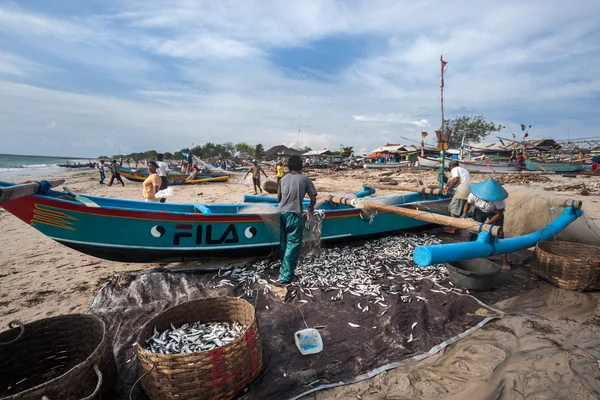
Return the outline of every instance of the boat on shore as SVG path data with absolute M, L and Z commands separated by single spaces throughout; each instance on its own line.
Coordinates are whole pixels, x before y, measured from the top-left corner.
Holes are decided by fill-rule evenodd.
M 190 174 L 179 172 L 170 172 L 167 176 L 169 183 L 173 185 L 194 183 L 211 182 L 221 182 L 229 180 L 229 176 L 226 172 L 216 171 L 212 171 L 204 173 L 199 172 L 196 179 L 192 181 L 186 181 L 189 175 Z M 143 182 L 149 175 L 148 169 L 138 170 L 134 170 L 123 166 L 120 170 L 121 176 L 133 182 Z
M 409 167 L 411 163 L 409 162 L 411 161 L 399 161 L 401 162 L 377 163 L 365 163 L 363 166 L 364 169 L 393 169 Z
M 432 168 L 438 168 L 440 167 L 441 159 L 437 158 L 423 157 L 419 155 L 417 155 L 418 163 L 419 163 L 419 167 Z M 451 158 L 446 158 L 444 161 L 444 168 L 448 168 L 450 163 L 453 159 Z
M 482 161 L 469 161 L 463 160 L 459 162 L 459 166 L 465 169 L 470 172 L 483 173 L 515 173 L 520 171 L 519 165 L 507 163 L 492 162 Z
M 525 162 L 526 169 L 530 171 L 535 171 L 558 172 L 577 172 L 582 170 L 583 166 L 583 160 L 567 161 L 549 161 L 538 159 L 526 159 Z
M 279 234 L 273 227 L 278 225 L 276 204 L 262 206 L 261 212 L 256 212 L 256 204 L 183 204 L 147 202 L 88 196 L 54 190 L 44 190 L 42 195 L 33 190 L 17 197 L 9 193 L 2 207 L 53 240 L 83 253 L 105 259 L 126 262 L 148 262 L 166 260 L 194 259 L 215 256 L 246 256 L 251 253 L 266 254 L 279 245 Z M 324 214 L 320 238 L 325 242 L 356 240 L 428 225 L 428 222 L 386 212 L 380 212 L 370 218 L 361 208 L 324 202 L 320 207 Z M 405 194 L 371 198 L 379 202 L 411 209 L 423 209 L 440 214 L 446 214 L 450 199 L 424 195 L 420 193 Z M 3 190 L 22 185 L 0 181 L 0 199 Z

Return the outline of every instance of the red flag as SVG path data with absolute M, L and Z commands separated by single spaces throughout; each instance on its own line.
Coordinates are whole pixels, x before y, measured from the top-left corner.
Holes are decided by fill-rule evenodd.
M 444 86 L 444 76 L 443 78 L 444 73 L 447 69 L 447 62 L 446 62 L 441 59 L 441 85 L 442 89 Z
M 424 142 L 422 139 L 421 146 L 422 147 L 424 147 Z
M 437 130 L 439 131 L 435 131 L 437 138 L 438 141 L 442 140 L 441 137 L 441 131 Z
M 524 136 L 524 138 L 528 137 L 529 136 L 527 131 Z

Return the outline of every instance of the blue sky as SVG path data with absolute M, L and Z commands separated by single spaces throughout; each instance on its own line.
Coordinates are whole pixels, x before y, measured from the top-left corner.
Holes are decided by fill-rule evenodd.
M 300 128 L 300 144 L 318 148 L 348 145 L 367 151 L 389 142 L 407 142 L 401 136 L 419 141 L 422 129 L 432 132 L 440 125 L 439 94 L 439 54 L 448 61 L 445 92 L 446 117 L 481 114 L 516 131 L 520 123 L 532 124 L 532 137 L 574 138 L 600 135 L 600 2 L 583 0 L 561 1 L 474 1 L 324 0 L 286 1 L 102 0 L 39 0 L 5 1 L 0 2 L 0 153 L 63 154 L 86 157 L 151 149 L 169 151 L 208 141 L 261 143 L 266 147 L 283 143 L 295 146 Z

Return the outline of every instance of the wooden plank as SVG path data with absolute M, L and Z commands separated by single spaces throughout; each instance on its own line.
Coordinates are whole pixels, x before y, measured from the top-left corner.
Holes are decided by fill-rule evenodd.
M 82 203 L 87 207 L 97 208 L 101 208 L 102 207 L 90 199 L 84 196 L 75 193 L 70 189 L 69 188 L 64 186 L 63 189 L 72 196 L 78 201 Z
M 0 188 L 0 204 L 12 200 L 22 197 L 35 194 L 38 192 L 40 185 L 36 182 L 28 182 L 30 183 L 18 184 L 13 186 L 3 187 Z M 58 186 L 64 183 L 65 179 L 59 179 L 57 180 L 49 180 L 48 182 L 54 187 Z
M 318 196 L 319 199 L 330 201 L 334 203 L 343 204 L 365 209 L 370 209 L 390 213 L 407 217 L 432 223 L 471 231 L 477 233 L 480 229 L 485 232 L 489 232 L 493 236 L 498 236 L 502 234 L 502 227 L 488 224 L 483 224 L 465 219 L 451 217 L 439 214 L 432 213 L 425 211 L 402 207 L 388 205 L 377 202 L 364 200 L 343 198 L 332 196 Z

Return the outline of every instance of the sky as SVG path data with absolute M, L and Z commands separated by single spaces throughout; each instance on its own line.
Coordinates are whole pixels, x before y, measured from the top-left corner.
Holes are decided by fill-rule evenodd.
M 489 120 L 509 127 L 497 135 L 510 138 L 522 123 L 531 126 L 530 137 L 563 139 L 600 136 L 600 1 L 581 0 L 477 1 L 333 0 L 271 1 L 121 0 L 0 0 L 0 153 L 79 156 L 92 157 L 149 150 L 174 151 L 193 144 L 235 142 L 262 143 L 265 148 L 277 145 L 338 149 L 341 144 L 365 152 L 388 143 L 419 143 L 422 131 L 432 132 L 440 127 L 440 54 L 449 63 L 445 78 L 444 107 L 446 119 L 464 115 L 483 115 Z

